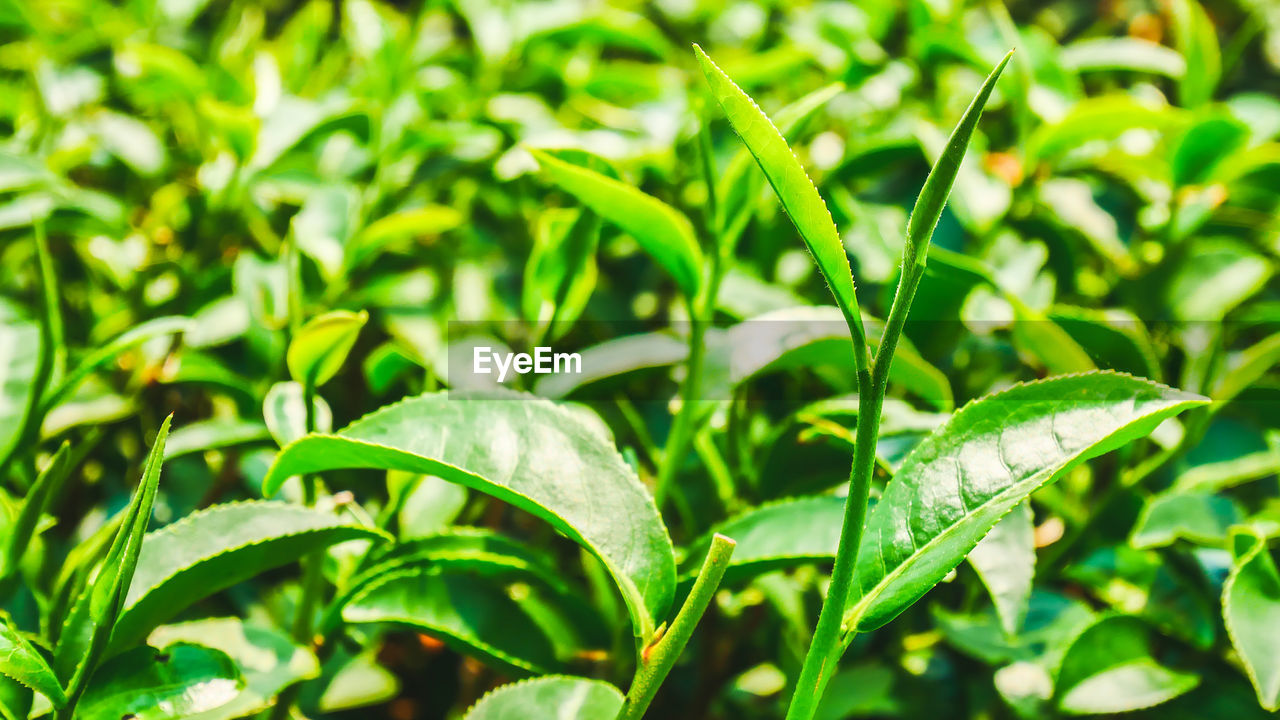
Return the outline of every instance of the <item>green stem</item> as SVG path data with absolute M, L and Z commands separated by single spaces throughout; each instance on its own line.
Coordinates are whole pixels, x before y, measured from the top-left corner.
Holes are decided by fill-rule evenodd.
M 840 539 L 828 593 L 787 714 L 787 720 L 811 720 L 827 684 L 854 629 L 844 627 L 844 616 L 849 602 L 863 532 L 871 482 L 875 467 L 880 417 L 893 357 L 923 272 L 923 263 L 917 262 L 912 242 L 908 244 L 900 280 L 870 374 L 863 370 L 858 373 L 859 408 L 855 442 L 855 452 Z
M 717 198 L 715 193 L 714 172 L 708 133 L 705 126 L 699 134 L 700 155 L 708 194 L 707 202 L 708 210 L 706 233 L 717 241 L 712 244 L 710 271 L 701 291 L 690 303 L 689 353 L 686 364 L 686 376 L 681 388 L 681 403 L 665 447 L 655 487 L 655 502 L 661 512 L 681 462 L 689 449 L 696 427 L 704 357 L 706 326 L 713 322 L 718 292 L 724 270 L 730 259 L 731 248 L 723 241 L 717 219 Z
M 638 720 L 643 717 L 658 690 L 687 644 L 696 626 L 708 607 L 728 567 L 736 542 L 717 533 L 713 538 L 706 558 L 689 594 L 668 630 L 641 652 L 636 673 L 623 705 L 616 720 Z

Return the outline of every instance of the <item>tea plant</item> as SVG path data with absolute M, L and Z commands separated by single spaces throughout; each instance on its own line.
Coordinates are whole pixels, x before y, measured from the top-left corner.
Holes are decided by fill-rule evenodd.
M 1280 575 L 1276 568 L 1280 317 L 1274 280 L 1280 104 L 1270 93 L 1280 61 L 1280 26 L 1265 5 L 1180 1 L 1101 10 L 1088 3 L 493 3 L 464 0 L 405 9 L 363 0 L 284 4 L 70 1 L 0 8 L 0 126 L 0 462 L 0 717 L 69 719 L 362 717 L 496 719 L 966 717 L 1266 717 L 1280 707 Z M 549 345 L 581 353 L 582 372 L 495 378 L 465 371 L 475 347 L 515 353 Z

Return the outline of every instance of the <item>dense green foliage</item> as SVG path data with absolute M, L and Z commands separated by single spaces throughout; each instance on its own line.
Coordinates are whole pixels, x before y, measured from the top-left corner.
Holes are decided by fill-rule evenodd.
M 1280 374 L 1280 12 L 1263 0 L 743 2 L 251 0 L 0 0 L 0 712 L 0 719 L 393 718 L 492 720 L 1034 718 L 1083 715 L 1246 720 L 1280 710 Z M 477 347 L 530 352 L 541 345 L 580 353 L 583 372 L 496 378 L 466 371 Z

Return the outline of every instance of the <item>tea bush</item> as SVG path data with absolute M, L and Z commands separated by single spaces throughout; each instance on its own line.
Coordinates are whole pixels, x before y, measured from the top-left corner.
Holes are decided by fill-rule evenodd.
M 1273 277 L 1280 252 L 1280 13 L 1263 0 L 742 2 L 250 0 L 0 0 L 0 494 L 0 717 L 109 720 L 347 717 L 503 719 L 818 718 L 1267 717 L 1280 708 L 1280 578 L 1271 546 L 1280 535 L 1280 288 Z

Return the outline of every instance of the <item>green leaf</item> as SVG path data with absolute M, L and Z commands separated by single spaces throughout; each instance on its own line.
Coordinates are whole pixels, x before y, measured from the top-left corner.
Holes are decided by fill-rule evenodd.
M 64 442 L 27 492 L 17 516 L 0 545 L 4 550 L 0 555 L 0 582 L 13 576 L 17 570 L 42 514 L 49 510 L 49 503 L 59 495 L 61 487 L 70 472 L 69 445 Z
M 72 701 L 79 697 L 104 654 L 131 587 L 155 498 L 172 415 L 163 422 L 146 460 L 141 482 L 123 516 L 110 548 L 74 604 L 57 638 L 54 666 Z
M 1013 54 L 1011 50 L 991 72 L 977 92 L 948 140 L 945 148 L 934 163 L 910 214 L 907 227 L 907 257 L 913 259 L 916 265 L 923 266 L 926 261 L 928 246 L 951 191 L 982 112 L 1000 76 Z
M 1197 241 L 1170 281 L 1165 293 L 1165 298 L 1175 318 L 1190 322 L 1216 322 L 1222 320 L 1227 313 L 1250 296 L 1263 288 L 1274 271 L 1272 263 L 1242 243 L 1224 238 L 1212 238 Z
M 691 580 L 697 573 L 713 536 L 718 533 L 734 539 L 737 544 L 723 582 L 735 582 L 773 570 L 810 562 L 834 559 L 839 543 L 841 525 L 844 515 L 845 498 L 830 496 L 818 496 L 779 501 L 754 508 L 720 525 L 690 547 L 681 577 Z
M 618 689 L 604 681 L 568 676 L 547 676 L 505 685 L 486 694 L 464 715 L 464 720 L 597 720 L 614 717 L 621 709 L 624 699 Z
M 1121 616 L 1107 616 L 1091 626 L 1072 642 L 1059 668 L 1057 685 L 1060 709 L 1070 714 L 1106 714 L 1132 711 L 1154 706 L 1186 693 L 1198 685 L 1200 681 L 1196 675 L 1175 671 L 1160 665 L 1151 657 L 1147 630 L 1137 619 Z
M 349 623 L 389 623 L 406 626 L 440 638 L 456 649 L 517 673 L 544 673 L 559 666 L 553 643 L 510 595 L 508 589 L 501 584 L 475 574 L 456 570 L 410 567 L 383 573 L 359 591 L 343 606 L 342 619 Z
M 288 476 L 346 468 L 395 469 L 438 476 L 499 498 L 540 517 L 596 555 L 610 571 L 630 609 L 638 636 L 647 640 L 671 604 L 675 575 L 672 545 L 650 495 L 612 445 L 592 426 L 571 411 L 524 394 L 504 393 L 439 393 L 420 396 L 378 410 L 334 435 L 310 435 L 282 450 L 264 480 L 264 495 L 273 495 Z
M 329 381 L 340 370 L 368 317 L 367 312 L 332 311 L 311 319 L 298 332 L 290 343 L 287 354 L 287 364 L 291 375 L 296 381 L 312 387 L 318 387 Z
M 231 659 L 221 651 L 187 643 L 175 643 L 161 650 L 151 647 L 141 647 L 117 657 L 107 663 L 97 672 L 76 709 L 76 720 L 178 720 L 221 707 L 234 700 L 244 686 L 244 681 Z
M 305 392 L 302 384 L 295 382 L 281 382 L 275 384 L 269 389 L 263 402 L 263 413 L 266 426 L 272 438 L 282 447 L 299 439 L 307 433 L 306 425 Z M 332 412 L 327 402 L 318 394 L 313 396 L 313 421 L 317 432 L 330 432 L 332 428 Z
M 8 457 L 13 450 L 24 425 L 27 410 L 34 387 L 41 344 L 41 332 L 39 324 L 22 315 L 15 305 L 0 300 L 0 461 Z
M 1240 657 L 1257 694 L 1259 703 L 1270 712 L 1280 709 L 1280 575 L 1264 539 L 1251 534 L 1243 534 L 1236 539 L 1243 547 L 1224 586 L 1222 598 L 1223 618 L 1233 646 Z
M 41 693 L 57 707 L 62 707 L 67 699 L 63 689 L 53 671 L 42 655 L 25 639 L 7 614 L 0 613 L 0 673 L 19 682 L 24 686 Z
M 1198 0 L 1174 0 L 1170 4 L 1174 38 L 1177 49 L 1185 60 L 1187 70 L 1179 84 L 1179 98 L 1183 107 L 1195 107 L 1210 101 L 1219 83 L 1222 69 L 1222 55 L 1215 27 Z
M 1024 501 L 997 523 L 969 554 L 968 559 L 990 594 L 1003 629 L 1011 635 L 1016 634 L 1026 616 L 1035 572 L 1035 554 L 1033 516 L 1029 501 Z
M 135 578 L 123 605 L 112 639 L 112 650 L 122 650 L 143 639 L 150 630 L 200 600 L 230 586 L 334 544 L 356 539 L 379 540 L 388 537 L 377 529 L 365 527 L 331 512 L 278 502 L 253 501 L 218 505 L 192 514 L 146 536 Z
M 624 183 L 592 170 L 566 162 L 546 152 L 529 150 L 547 176 L 557 187 L 573 196 L 602 218 L 616 225 L 629 234 L 672 276 L 687 298 L 696 296 L 701 284 L 702 253 L 692 226 L 688 219 L 676 209 Z
M 348 266 L 356 266 L 375 256 L 390 244 L 401 238 L 433 237 L 461 225 L 464 221 L 464 216 L 452 207 L 437 205 L 427 205 L 422 207 L 401 210 L 384 216 L 370 223 L 354 238 L 346 249 Z
M 750 150 L 743 148 L 734 155 L 717 184 L 717 193 L 720 199 L 718 224 L 727 242 L 735 242 L 745 228 L 751 217 L 764 184 L 764 175 L 752 169 L 756 162 Z M 844 89 L 844 83 L 837 82 L 822 87 L 802 97 L 779 110 L 773 119 L 779 132 L 789 141 L 795 141 L 795 136 L 808 119 Z
M 1214 400 L 1221 404 L 1229 402 L 1262 377 L 1273 367 L 1280 363 L 1280 333 L 1272 335 L 1241 352 L 1227 358 L 1224 370 L 1217 380 L 1211 394 Z
M 1136 522 L 1130 538 L 1130 545 L 1138 549 L 1168 546 L 1180 538 L 1201 545 L 1222 546 L 1225 542 L 1229 528 L 1241 520 L 1241 513 L 1228 497 L 1207 493 L 1168 492 L 1150 498 L 1144 507 Z
M 1077 72 L 1117 70 L 1158 74 L 1181 80 L 1187 71 L 1187 62 L 1178 52 L 1157 43 L 1133 37 L 1108 38 L 1092 38 L 1073 42 L 1062 48 L 1061 61 L 1066 68 Z
M 248 623 L 236 618 L 215 618 L 158 627 L 148 638 L 148 645 L 165 650 L 176 643 L 191 643 L 223 652 L 231 659 L 244 677 L 244 686 L 234 699 L 214 709 L 185 717 L 189 720 L 231 720 L 244 717 L 272 706 L 277 695 L 288 686 L 317 677 L 320 672 L 319 662 L 310 650 L 296 645 L 285 635 L 274 629 Z
M 190 423 L 174 431 L 167 442 L 165 459 L 169 460 L 184 455 L 263 441 L 271 437 L 266 426 L 259 422 L 234 418 L 216 418 Z
M 1109 372 L 1094 372 L 1017 385 L 973 402 L 954 414 L 950 421 L 912 451 L 869 516 L 845 628 L 867 630 L 883 625 L 921 597 L 958 564 L 1002 517 L 1032 492 L 1078 464 L 1149 434 L 1160 422 L 1184 410 L 1207 403 L 1206 399 L 1146 380 Z
M 855 286 L 848 258 L 838 232 L 825 203 L 779 131 L 750 97 L 743 91 L 695 43 L 694 50 L 713 94 L 736 132 L 753 155 L 814 258 L 827 281 L 843 314 L 847 318 L 852 330 L 855 323 L 861 328 Z
M 551 327 L 553 339 L 566 331 L 582 312 L 595 286 L 597 274 L 595 255 L 599 232 L 599 221 L 594 213 L 570 209 L 550 209 L 539 216 L 534 235 L 534 244 L 525 267 L 522 308 L 525 319 L 542 327 Z

